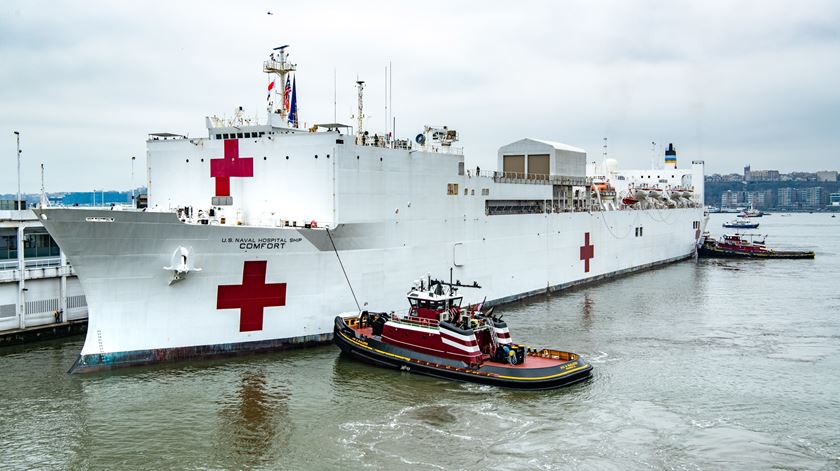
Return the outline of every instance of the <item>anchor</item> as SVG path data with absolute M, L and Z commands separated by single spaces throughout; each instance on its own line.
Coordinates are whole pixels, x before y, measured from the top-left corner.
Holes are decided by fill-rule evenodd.
M 173 276 L 169 282 L 169 286 L 185 279 L 188 274 L 193 271 L 197 272 L 203 270 L 200 268 L 194 267 L 189 256 L 189 250 L 183 246 L 179 246 L 173 253 L 171 259 L 170 266 L 166 267 L 162 267 L 166 270 L 173 272 Z

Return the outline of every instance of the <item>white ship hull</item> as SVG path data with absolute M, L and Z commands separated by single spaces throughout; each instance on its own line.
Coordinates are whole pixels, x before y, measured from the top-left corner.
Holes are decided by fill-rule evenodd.
M 406 309 L 404 294 L 406 284 L 424 274 L 446 276 L 452 266 L 454 279 L 479 282 L 490 302 L 501 302 L 686 258 L 693 254 L 698 232 L 694 223 L 703 219 L 703 208 L 631 211 L 581 212 L 480 217 L 431 222 L 440 230 L 429 231 L 430 220 L 341 225 L 328 231 L 320 229 L 193 225 L 180 222 L 173 213 L 133 212 L 59 208 L 43 210 L 44 223 L 75 266 L 89 304 L 89 333 L 75 369 L 83 370 L 329 342 L 334 316 L 339 312 L 357 310 L 358 306 L 399 311 Z M 265 283 L 285 283 L 285 299 L 262 308 L 260 329 L 242 328 L 240 308 L 219 308 L 220 286 L 242 285 L 245 262 L 266 261 Z M 188 273 L 184 280 L 171 284 L 172 274 L 165 269 L 178 247 L 188 247 L 193 266 L 202 270 Z M 637 238 L 635 228 L 644 226 L 644 235 Z

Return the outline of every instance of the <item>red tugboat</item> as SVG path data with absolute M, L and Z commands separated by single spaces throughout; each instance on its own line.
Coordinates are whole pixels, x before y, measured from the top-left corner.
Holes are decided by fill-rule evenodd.
M 334 340 L 344 353 L 353 358 L 376 365 L 453 380 L 466 381 L 518 389 L 553 389 L 583 381 L 591 377 L 592 366 L 577 354 L 551 349 L 532 349 L 513 342 L 506 323 L 493 315 L 493 308 L 483 309 L 483 303 L 461 307 L 463 297 L 457 293 L 459 288 L 481 288 L 476 284 L 466 285 L 430 279 L 417 281 L 407 295 L 410 306 L 405 315 L 366 311 L 343 314 L 335 317 Z
M 812 251 L 781 251 L 767 248 L 765 244 L 766 236 L 758 236 L 751 234 L 737 234 L 731 235 L 724 235 L 721 240 L 716 240 L 706 234 L 704 241 L 698 252 L 698 257 L 709 258 L 775 258 L 798 259 L 814 259 L 816 254 Z

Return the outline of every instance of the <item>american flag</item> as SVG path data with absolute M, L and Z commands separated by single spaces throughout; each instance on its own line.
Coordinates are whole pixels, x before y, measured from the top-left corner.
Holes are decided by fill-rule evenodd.
M 290 104 L 291 91 L 292 89 L 289 76 L 287 79 L 285 86 L 283 97 L 283 104 L 284 110 L 288 113 L 290 110 L 291 102 Z

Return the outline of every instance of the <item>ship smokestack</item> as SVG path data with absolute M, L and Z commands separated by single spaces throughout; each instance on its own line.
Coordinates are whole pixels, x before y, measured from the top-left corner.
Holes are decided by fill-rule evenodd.
M 668 147 L 665 152 L 665 164 L 666 168 L 670 168 L 675 169 L 677 168 L 677 164 L 676 151 L 674 147 L 673 143 L 669 143 Z

